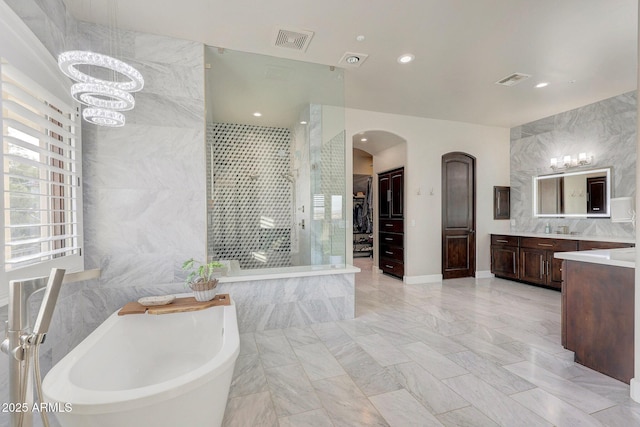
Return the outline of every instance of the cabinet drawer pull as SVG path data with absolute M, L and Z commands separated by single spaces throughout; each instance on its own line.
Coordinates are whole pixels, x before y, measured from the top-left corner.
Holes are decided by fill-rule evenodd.
M 553 244 L 538 243 L 538 246 L 551 247 L 553 247 Z
M 385 265 L 386 268 L 392 269 L 395 267 L 390 265 Z
M 503 243 L 508 243 L 508 240 L 496 239 L 496 242 Z
M 390 251 L 385 251 L 385 254 L 393 255 L 394 253 Z
M 393 238 L 387 237 L 384 239 L 387 241 L 393 241 Z
M 390 224 L 388 223 L 384 225 L 387 227 L 393 227 L 394 225 L 395 224 Z

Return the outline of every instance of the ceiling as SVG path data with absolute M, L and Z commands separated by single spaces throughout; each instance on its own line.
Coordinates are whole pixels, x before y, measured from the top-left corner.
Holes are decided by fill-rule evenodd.
M 636 89 L 637 77 L 637 0 L 404 0 L 397 2 L 386 0 L 252 0 L 64 0 L 69 10 L 77 19 L 109 24 L 109 12 L 116 3 L 118 27 L 198 41 L 214 46 L 345 68 L 345 105 L 352 108 L 505 127 L 512 127 Z M 273 46 L 275 28 L 314 31 L 306 52 Z M 511 87 L 497 86 L 496 81 L 515 72 L 530 74 L 531 78 Z M 357 68 L 339 62 L 346 51 L 367 54 L 368 58 Z M 416 56 L 414 61 L 403 66 L 396 59 L 408 52 Z M 546 88 L 536 89 L 535 85 L 542 81 L 550 83 Z

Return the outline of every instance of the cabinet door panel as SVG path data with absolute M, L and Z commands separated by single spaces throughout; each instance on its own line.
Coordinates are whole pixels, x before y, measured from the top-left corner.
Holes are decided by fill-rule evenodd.
M 379 181 L 379 218 L 386 218 L 390 217 L 390 195 L 391 188 L 389 175 L 380 176 Z
M 546 251 L 538 249 L 528 248 L 520 248 L 520 279 L 526 281 L 538 284 L 546 284 Z
M 391 211 L 390 215 L 394 218 L 403 218 L 403 202 L 404 204 L 403 195 L 403 172 L 396 172 L 391 174 L 390 178 L 391 182 L 391 192 L 392 196 L 391 203 Z
M 492 273 L 497 276 L 517 279 L 519 277 L 518 264 L 518 256 L 519 252 L 517 247 L 513 247 L 491 246 L 491 259 Z

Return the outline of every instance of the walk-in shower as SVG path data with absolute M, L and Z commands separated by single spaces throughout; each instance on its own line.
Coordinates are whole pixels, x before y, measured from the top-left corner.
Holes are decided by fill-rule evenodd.
M 276 268 L 305 265 L 326 265 L 344 261 L 346 252 L 345 201 L 345 144 L 342 71 L 328 66 L 208 47 L 206 54 L 207 158 L 207 175 L 208 256 L 213 259 L 237 261 L 241 269 Z

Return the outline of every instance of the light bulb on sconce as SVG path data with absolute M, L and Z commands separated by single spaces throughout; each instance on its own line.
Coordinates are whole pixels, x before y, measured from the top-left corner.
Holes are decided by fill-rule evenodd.
M 574 157 L 570 155 L 564 155 L 560 157 L 550 159 L 550 168 L 554 170 L 563 169 L 588 165 L 593 162 L 593 156 L 583 152 Z

